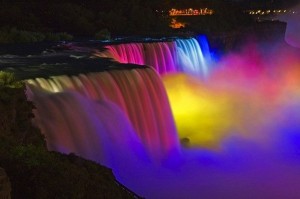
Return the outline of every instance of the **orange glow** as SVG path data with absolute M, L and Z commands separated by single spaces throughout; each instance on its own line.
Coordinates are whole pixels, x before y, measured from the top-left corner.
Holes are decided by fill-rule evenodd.
M 173 18 L 171 22 L 170 27 L 174 29 L 184 28 L 186 25 L 186 24 L 182 22 L 178 22 L 177 20 Z

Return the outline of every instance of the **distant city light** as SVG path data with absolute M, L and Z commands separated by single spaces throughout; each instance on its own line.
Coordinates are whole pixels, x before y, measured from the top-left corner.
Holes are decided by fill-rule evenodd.
M 170 10 L 169 13 L 170 16 L 186 16 L 203 15 L 211 15 L 215 12 L 212 9 L 206 8 L 195 9 L 191 8 L 185 9 L 181 9 L 179 10 L 174 8 Z
M 245 12 L 251 15 L 266 15 L 277 14 L 275 15 L 279 14 L 288 13 L 295 14 L 298 12 L 291 10 L 282 9 L 278 9 L 276 10 L 246 10 Z

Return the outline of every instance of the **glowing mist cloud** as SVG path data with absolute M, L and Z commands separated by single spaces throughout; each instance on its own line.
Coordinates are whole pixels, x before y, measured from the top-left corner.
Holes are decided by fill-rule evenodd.
M 187 138 L 189 141 L 188 145 L 193 146 L 198 146 L 212 148 L 219 148 L 222 140 L 237 133 L 243 137 L 247 137 L 250 139 L 256 135 L 252 131 L 256 128 L 251 125 L 255 124 L 258 127 L 268 120 L 264 118 L 267 113 L 267 109 L 259 95 L 249 91 L 243 91 L 238 88 L 222 87 L 218 87 L 202 82 L 194 77 L 182 74 L 164 76 L 163 79 L 169 97 L 178 132 L 181 139 Z
M 229 103 L 230 99 L 223 94 L 210 91 L 205 86 L 200 80 L 184 74 L 169 75 L 164 76 L 163 80 L 167 91 L 179 135 L 181 139 L 185 138 L 189 139 L 191 146 L 208 146 L 206 147 L 216 146 L 225 132 L 229 131 L 233 126 L 234 117 L 231 105 Z
M 204 81 L 196 77 L 185 74 L 173 74 L 163 76 L 163 81 L 169 97 L 179 136 L 183 140 L 185 145 L 213 148 L 219 148 L 223 140 L 236 135 L 245 139 L 260 141 L 264 142 L 272 128 L 272 123 L 277 119 L 280 114 L 279 107 L 288 102 L 289 98 L 293 99 L 299 95 L 300 75 L 299 61 L 294 54 L 293 56 L 286 47 L 278 54 L 285 53 L 280 57 L 274 58 L 267 63 L 264 61 L 270 58 L 263 58 L 256 45 L 248 45 L 242 53 L 238 54 L 231 54 L 225 57 L 211 73 L 209 77 Z

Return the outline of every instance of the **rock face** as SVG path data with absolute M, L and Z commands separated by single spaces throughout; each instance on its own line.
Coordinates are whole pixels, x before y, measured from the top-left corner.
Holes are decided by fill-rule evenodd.
M 0 168 L 0 199 L 10 199 L 11 197 L 11 185 L 7 175 L 6 174 L 4 170 L 5 169 Z

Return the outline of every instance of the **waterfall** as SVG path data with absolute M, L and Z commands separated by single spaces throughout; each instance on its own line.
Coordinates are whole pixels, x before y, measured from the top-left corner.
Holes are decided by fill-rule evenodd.
M 165 89 L 160 78 L 154 70 L 150 68 L 141 69 L 119 70 L 114 70 L 75 76 L 56 76 L 48 79 L 40 78 L 32 79 L 27 81 L 29 90 L 30 99 L 36 104 L 37 110 L 37 116 L 36 123 L 42 130 L 46 137 L 49 149 L 67 153 L 73 152 L 82 156 L 99 162 L 103 161 L 107 161 L 108 153 L 115 150 L 111 145 L 121 147 L 121 142 L 125 142 L 124 147 L 129 146 L 144 146 L 150 155 L 156 158 L 160 158 L 174 151 L 178 150 L 178 140 L 173 118 Z M 131 142 L 139 143 L 140 139 L 142 144 L 131 144 Z
M 123 63 L 131 63 L 141 65 L 145 65 L 152 66 L 158 73 L 163 74 L 174 72 L 183 72 L 205 76 L 208 74 L 208 65 L 211 59 L 210 56 L 208 44 L 206 37 L 202 36 L 197 40 L 193 38 L 187 39 L 176 39 L 175 41 L 167 42 L 136 43 L 121 44 L 115 45 L 107 45 L 105 51 L 94 54 L 100 57 L 106 57 L 111 58 L 118 62 Z
M 192 38 L 193 39 L 183 40 L 176 40 L 176 44 L 178 48 L 178 61 L 179 71 L 182 71 L 187 73 L 196 74 L 201 74 L 204 76 L 206 76 L 208 72 L 207 64 L 200 46 L 196 39 Z
M 47 141 L 47 147 L 51 150 L 75 154 L 110 167 L 120 182 L 146 198 L 223 198 L 298 198 L 300 191 L 297 186 L 300 178 L 299 168 L 300 134 L 300 88 L 300 67 L 299 52 L 292 48 L 273 49 L 268 53 L 247 45 L 243 52 L 229 54 L 223 57 L 212 71 L 210 65 L 211 60 L 209 47 L 205 38 L 199 37 L 194 39 L 178 39 L 167 42 L 155 42 L 108 45 L 105 50 L 95 55 L 111 58 L 118 62 L 139 64 L 134 68 L 129 64 L 113 64 L 105 70 L 99 63 L 100 72 L 86 73 L 72 76 L 68 75 L 55 76 L 48 78 L 38 78 L 27 80 L 28 96 L 36 106 L 34 123 L 40 128 Z M 99 60 L 95 59 L 93 70 L 98 67 Z M 43 63 L 42 74 L 49 70 Z M 36 64 L 33 69 L 27 71 L 36 73 Z
M 100 72 L 86 73 L 72 76 L 68 75 L 55 76 L 48 78 L 38 78 L 27 80 L 28 96 L 36 106 L 34 122 L 46 137 L 48 149 L 65 153 L 73 153 L 107 166 L 112 169 L 118 181 L 146 198 L 223 198 L 298 198 L 300 194 L 298 183 L 300 176 L 299 168 L 300 134 L 300 62 L 298 50 L 285 46 L 275 49 L 271 46 L 267 46 L 272 52 L 263 51 L 248 45 L 242 52 L 229 54 L 223 57 L 212 71 L 210 65 L 211 60 L 209 47 L 206 38 L 201 36 L 194 39 L 178 39 L 167 42 L 154 42 L 107 45 L 105 51 L 97 52 L 96 56 L 111 58 L 118 62 L 139 64 L 134 68 L 129 64 L 114 64 L 104 70 L 99 63 Z M 43 74 L 53 69 L 41 64 Z M 33 68 L 27 72 L 36 74 L 36 63 Z M 99 60 L 95 59 L 94 71 L 98 66 Z M 15 69 L 26 71 L 22 66 Z M 72 74 L 79 69 L 74 67 Z

